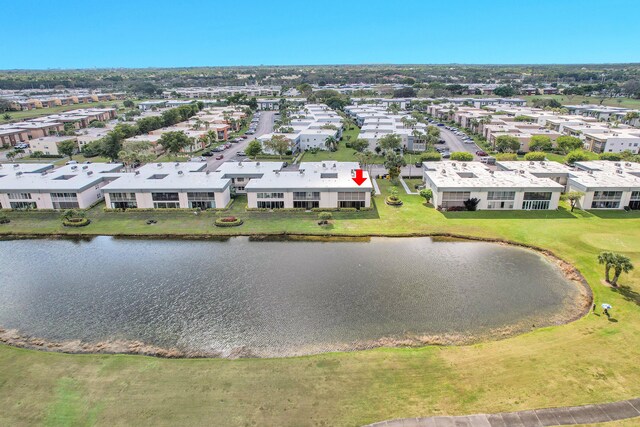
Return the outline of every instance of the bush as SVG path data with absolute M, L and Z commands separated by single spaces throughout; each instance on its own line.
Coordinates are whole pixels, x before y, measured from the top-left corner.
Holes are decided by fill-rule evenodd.
M 224 217 L 215 220 L 214 225 L 218 227 L 230 227 L 239 226 L 243 224 L 243 220 L 235 217 Z
M 598 156 L 600 160 L 611 161 L 618 161 L 622 160 L 622 156 L 618 153 L 602 153 Z
M 71 218 L 69 219 L 63 219 L 62 224 L 66 227 L 83 227 L 89 225 L 90 221 L 89 219 L 85 218 Z
M 497 153 L 495 156 L 496 160 L 501 161 L 513 161 L 517 160 L 517 154 L 515 153 Z
M 546 153 L 542 152 L 533 151 L 526 154 L 525 153 L 524 159 L 528 161 L 544 161 L 546 158 Z
M 471 161 L 473 160 L 473 156 L 471 153 L 467 152 L 452 152 L 450 155 L 450 160 L 461 161 Z
M 95 120 L 89 123 L 89 127 L 98 128 L 105 128 L 106 126 L 105 122 L 97 120 Z
M 581 161 L 585 161 L 589 159 L 589 156 L 585 151 L 581 150 L 575 150 L 570 152 L 569 152 L 565 158 L 565 162 L 569 164 L 573 164 L 576 162 Z
M 421 154 L 420 159 L 423 162 L 436 161 L 440 161 L 441 159 L 441 154 L 438 152 L 435 151 L 431 152 L 425 152 Z
M 1 215 L 3 216 L 0 216 L 0 224 L 6 224 L 10 223 L 10 219 L 5 215 Z

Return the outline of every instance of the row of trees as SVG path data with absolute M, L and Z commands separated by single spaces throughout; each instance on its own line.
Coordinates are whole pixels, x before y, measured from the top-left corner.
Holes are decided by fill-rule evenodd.
M 171 126 L 182 121 L 185 121 L 199 112 L 205 105 L 200 102 L 193 102 L 195 103 L 185 105 L 164 111 L 161 116 L 146 117 L 139 120 L 136 124 L 120 123 L 112 130 L 106 134 L 103 138 L 85 145 L 82 151 L 87 156 L 101 155 L 108 158 L 113 161 L 117 160 L 120 154 L 123 150 L 123 141 L 136 135 L 145 134 L 163 127 Z M 171 153 L 177 153 L 183 148 L 193 144 L 193 140 L 189 139 L 183 132 L 168 132 L 169 136 L 159 142 L 165 149 Z M 178 146 L 182 147 L 175 151 Z

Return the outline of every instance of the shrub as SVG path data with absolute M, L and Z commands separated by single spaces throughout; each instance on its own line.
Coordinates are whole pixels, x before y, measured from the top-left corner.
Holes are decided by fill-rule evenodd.
M 5 215 L 1 215 L 3 216 L 0 216 L 0 224 L 6 224 L 10 223 L 10 219 Z
M 214 225 L 218 227 L 230 227 L 239 226 L 243 224 L 243 220 L 235 217 L 224 217 L 215 220 Z
M 463 202 L 466 209 L 466 210 L 471 211 L 476 211 L 478 203 L 479 205 L 480 200 L 477 198 L 471 198 Z
M 471 153 L 467 152 L 452 152 L 450 155 L 450 160 L 463 161 L 471 161 L 473 160 L 473 156 Z
M 618 161 L 622 160 L 622 156 L 618 153 L 602 153 L 598 156 L 600 160 L 611 161 Z
M 85 218 L 71 218 L 69 219 L 63 219 L 62 224 L 66 227 L 83 227 L 89 225 L 90 221 L 89 219 Z
M 533 151 L 526 154 L 525 153 L 524 159 L 528 161 L 544 161 L 546 158 L 546 153 L 542 152 Z
M 436 161 L 440 161 L 441 159 L 441 155 L 439 152 L 433 151 L 435 152 L 425 152 L 421 154 L 420 159 L 423 162 Z
M 425 203 L 429 203 L 430 201 L 433 197 L 433 193 L 431 189 L 424 189 L 420 191 L 419 195 L 425 199 Z
M 517 154 L 515 153 L 497 153 L 495 156 L 496 160 L 503 161 L 513 161 L 517 160 Z
M 585 151 L 581 150 L 574 150 L 567 154 L 566 158 L 565 159 L 566 163 L 571 164 L 572 164 L 579 161 L 585 161 L 589 159 L 588 155 Z

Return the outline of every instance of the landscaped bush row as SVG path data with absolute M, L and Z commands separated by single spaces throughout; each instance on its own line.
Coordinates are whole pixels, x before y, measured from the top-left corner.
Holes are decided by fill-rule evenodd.
M 404 203 L 401 200 L 396 197 L 397 198 L 393 198 L 393 196 L 388 196 L 387 198 L 386 196 L 385 202 L 387 205 L 394 206 L 400 206 Z
M 199 208 L 133 208 L 121 209 L 107 208 L 103 208 L 103 211 L 109 213 L 146 212 L 192 212 L 196 211 L 201 212 L 220 212 L 227 211 L 229 208 L 217 208 L 207 209 L 203 211 Z
M 248 212 L 290 212 L 294 213 L 295 212 L 306 212 L 307 210 L 308 209 L 302 208 L 277 208 L 273 209 L 269 208 L 249 208 L 247 205 L 246 210 Z

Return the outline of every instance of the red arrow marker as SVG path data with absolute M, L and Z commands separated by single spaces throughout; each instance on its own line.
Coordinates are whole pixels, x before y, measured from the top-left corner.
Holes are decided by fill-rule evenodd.
M 356 177 L 352 178 L 355 182 L 356 184 L 360 186 L 361 185 L 367 180 L 367 178 L 363 177 L 363 170 L 361 169 L 357 169 L 356 172 Z

